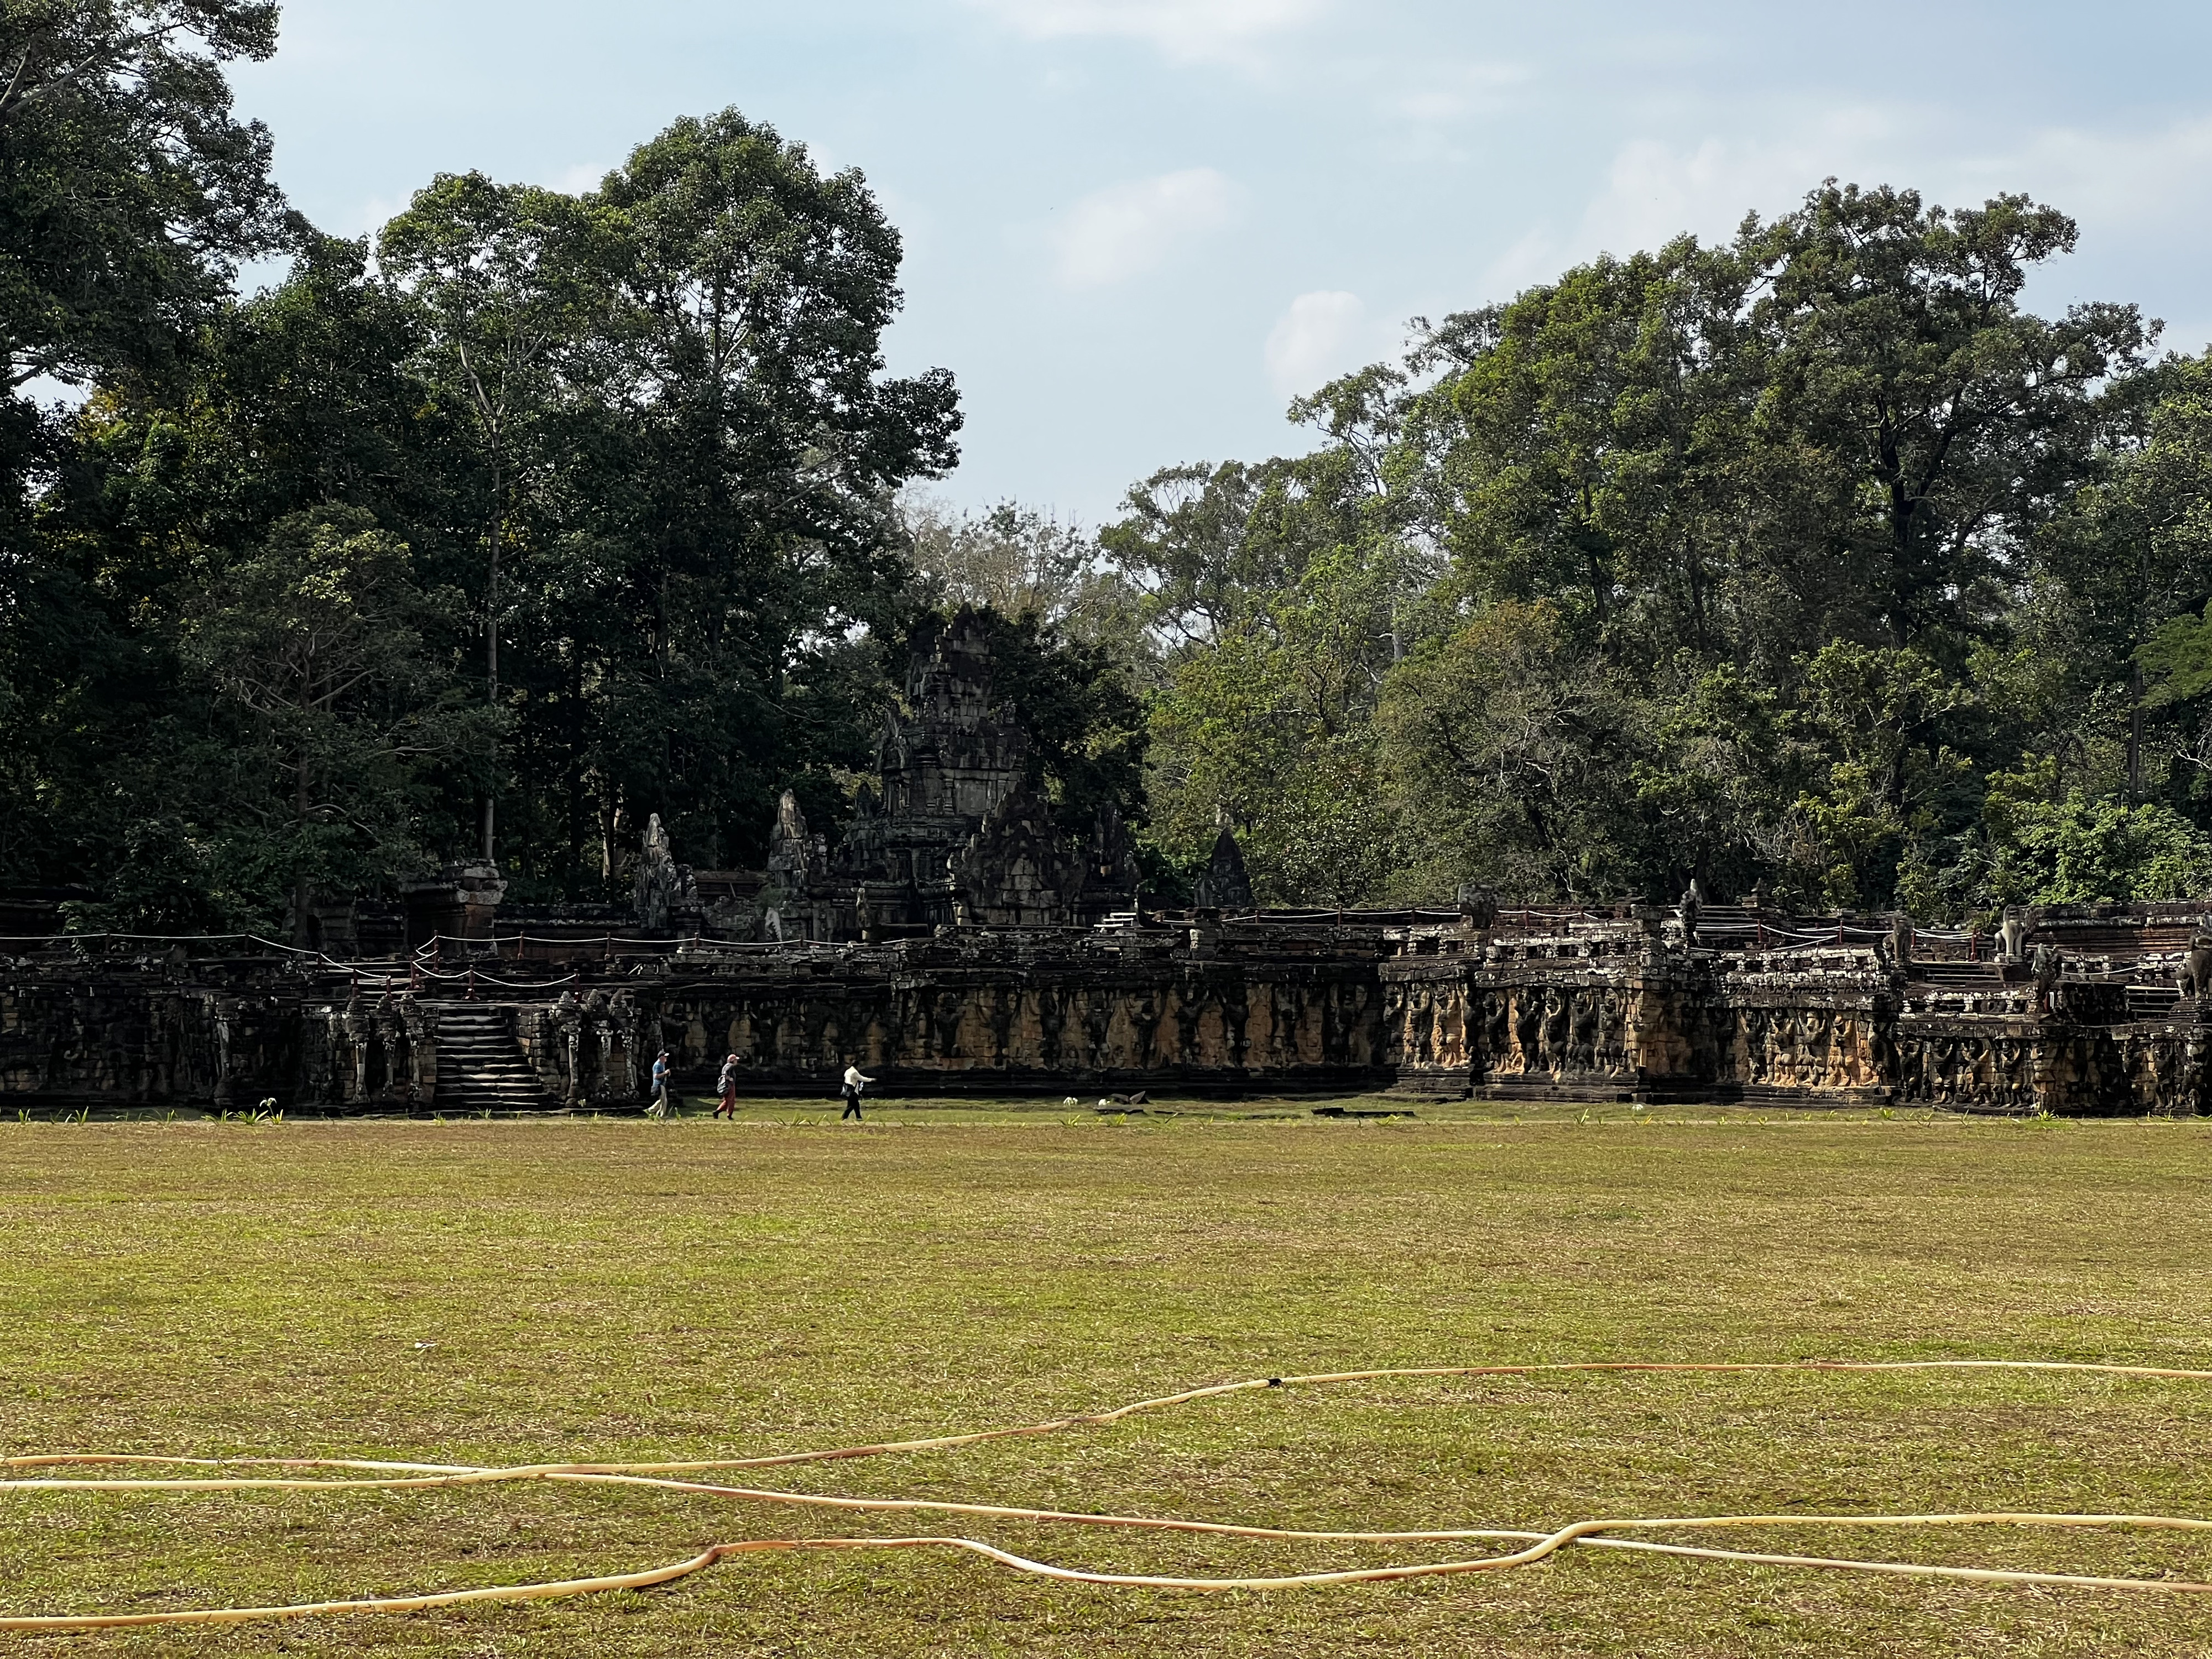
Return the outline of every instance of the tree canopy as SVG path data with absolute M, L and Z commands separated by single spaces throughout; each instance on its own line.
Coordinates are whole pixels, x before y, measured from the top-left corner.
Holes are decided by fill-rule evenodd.
M 888 375 L 878 342 L 898 307 L 899 242 L 857 171 L 823 173 L 801 146 L 732 112 L 674 123 L 592 191 L 570 195 L 459 173 L 434 179 L 370 243 L 337 241 L 287 218 L 267 177 L 265 134 L 216 131 L 222 54 L 266 51 L 275 20 L 269 7 L 119 9 L 111 17 L 57 6 L 137 87 L 167 73 L 198 103 L 161 208 L 108 227 L 121 246 L 87 255 L 149 272 L 136 302 L 175 324 L 157 350 L 121 351 L 112 315 L 9 301 L 18 363 L 83 379 L 92 395 L 71 414 L 16 407 L 46 444 L 46 470 L 18 468 L 0 693 L 22 739 L 1 767 L 0 880 L 88 881 L 147 924 L 161 916 L 297 928 L 315 891 L 372 890 L 453 857 L 495 856 L 523 896 L 595 897 L 623 886 L 625 855 L 654 811 L 698 864 L 761 857 L 777 793 L 796 781 L 830 787 L 867 753 L 890 659 L 915 613 L 898 489 L 954 464 L 960 413 L 950 374 Z M 290 273 L 262 294 L 232 297 L 230 267 L 270 224 L 287 230 Z M 147 165 L 118 138 L 113 152 L 71 152 L 113 194 Z M 64 50 L 27 34 L 18 55 L 34 68 Z M 188 38 L 208 51 L 168 64 Z
M 1166 469 L 1135 489 L 1100 544 L 1146 592 L 1165 680 L 1154 702 L 1154 829 L 1190 868 L 1217 805 L 1250 829 L 1255 875 L 1278 900 L 1438 898 L 1474 882 L 1526 899 L 1761 890 L 1802 905 L 1893 906 L 1952 916 L 2021 902 L 2173 896 L 2201 881 L 2211 756 L 2201 708 L 2212 673 L 2202 361 L 2152 359 L 2157 328 L 2126 303 L 2081 304 L 2051 319 L 2022 306 L 2027 276 L 2075 244 L 2064 214 L 2015 195 L 1961 210 L 1830 181 L 1771 223 L 1749 217 L 1730 241 L 1600 258 L 1502 304 L 1416 325 L 1405 358 L 1347 375 L 1291 409 L 1322 440 L 1297 459 Z
M 2156 354 L 2158 325 L 2120 301 L 2031 310 L 2027 280 L 2077 239 L 2063 212 L 2014 194 L 1946 210 L 1905 189 L 1823 183 L 1779 218 L 1585 264 L 1503 302 L 1413 325 L 1407 349 L 1294 403 L 1301 453 L 1161 466 L 1095 532 L 1014 500 L 963 513 L 918 488 L 956 465 L 961 413 L 951 374 L 886 370 L 902 248 L 864 179 L 734 111 L 675 120 L 592 189 L 564 193 L 458 170 L 433 179 L 373 238 L 330 238 L 288 210 L 269 175 L 270 135 L 233 117 L 224 66 L 275 49 L 276 10 L 260 0 L 23 0 L 0 16 L 0 883 L 77 884 L 82 917 L 135 927 L 305 928 L 317 893 L 386 889 L 430 864 L 491 855 L 527 899 L 616 895 L 646 814 L 658 812 L 691 863 L 757 864 L 783 789 L 823 824 L 848 812 L 908 645 L 957 604 L 984 606 L 1005 691 L 1034 728 L 1033 779 L 1078 834 L 1109 805 L 1139 833 L 1151 882 L 1173 895 L 1203 867 L 1225 817 L 1265 900 L 1311 905 L 1443 899 L 1471 882 L 1527 899 L 1706 891 L 1961 917 L 2019 902 L 2169 897 L 2212 884 L 2212 362 Z M 283 279 L 241 295 L 240 264 L 276 254 Z

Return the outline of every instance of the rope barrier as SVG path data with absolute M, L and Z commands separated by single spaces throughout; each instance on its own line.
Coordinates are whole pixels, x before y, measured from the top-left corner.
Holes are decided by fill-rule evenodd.
M 162 945 L 243 941 L 284 953 L 319 957 L 325 961 L 335 961 L 316 949 L 290 945 L 249 933 L 201 935 L 140 934 L 103 930 L 92 932 L 48 933 L 31 935 L 0 935 L 0 944 L 82 944 L 98 940 L 123 940 Z
M 1021 1573 L 1060 1582 L 1199 1592 L 1317 1588 L 1510 1570 L 1545 1559 L 1570 1546 L 1637 1550 L 1709 1560 L 2008 1584 L 2169 1594 L 2212 1594 L 2212 1583 L 1729 1549 L 1610 1534 L 1629 1532 L 1818 1526 L 1869 1529 L 1991 1525 L 2212 1532 L 2212 1520 L 2188 1516 L 2023 1511 L 1585 1518 L 1547 1532 L 1494 1528 L 1394 1532 L 1319 1531 L 927 1499 L 872 1498 L 714 1485 L 670 1477 L 713 1470 L 785 1466 L 946 1449 L 1116 1423 L 1129 1416 L 1243 1392 L 1370 1381 L 1622 1372 L 1741 1375 L 1996 1371 L 2063 1373 L 2141 1379 L 2212 1381 L 2212 1370 L 2060 1361 L 1952 1359 L 1905 1361 L 1681 1362 L 1616 1361 L 1382 1369 L 1237 1380 L 1015 1427 L 745 1458 L 675 1462 L 535 1464 L 505 1468 L 347 1459 L 206 1458 L 131 1454 L 45 1454 L 0 1458 L 0 1470 L 94 1467 L 347 1470 L 368 1478 L 337 1480 L 295 1475 L 146 1479 L 0 1479 L 0 1492 L 412 1490 L 521 1481 L 574 1482 L 635 1486 L 750 1502 L 880 1513 L 923 1513 L 1291 1541 L 1389 1543 L 1510 1540 L 1526 1547 L 1486 1556 L 1242 1578 L 1097 1572 L 1022 1557 L 979 1540 L 943 1534 L 753 1539 L 714 1544 L 680 1561 L 626 1573 L 389 1597 L 135 1613 L 0 1616 L 0 1631 L 64 1632 L 159 1625 L 223 1625 L 344 1613 L 410 1613 L 472 1603 L 550 1599 L 671 1583 L 737 1554 L 811 1550 L 946 1549 L 969 1553 Z

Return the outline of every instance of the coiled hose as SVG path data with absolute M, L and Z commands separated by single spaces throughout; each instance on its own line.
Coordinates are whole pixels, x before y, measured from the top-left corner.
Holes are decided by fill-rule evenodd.
M 1486 1555 L 1379 1567 L 1233 1578 L 1094 1572 L 1032 1559 L 970 1538 L 936 1534 L 757 1539 L 714 1544 L 686 1559 L 626 1573 L 392 1597 L 133 1613 L 0 1617 L 0 1631 L 58 1632 L 154 1625 L 221 1625 L 345 1613 L 401 1613 L 648 1588 L 679 1580 L 731 1557 L 756 1552 L 944 1549 L 968 1552 L 1023 1573 L 1073 1583 L 1203 1592 L 1325 1587 L 1509 1570 L 1543 1560 L 1571 1544 L 1757 1565 L 1831 1569 L 1976 1583 L 2176 1594 L 2212 1594 L 2212 1583 L 1743 1551 L 1614 1535 L 1623 1533 L 1815 1526 L 1877 1529 L 1996 1525 L 2212 1532 L 2212 1519 L 2147 1515 L 1993 1511 L 1919 1514 L 1757 1515 L 1585 1518 L 1547 1532 L 1492 1528 L 1388 1532 L 1319 1531 L 936 1500 L 866 1498 L 716 1484 L 681 1476 L 936 1450 L 1112 1424 L 1129 1416 L 1244 1391 L 1395 1379 L 1534 1376 L 1583 1372 L 1721 1373 L 1868 1373 L 1991 1370 L 2059 1372 L 2135 1378 L 2212 1381 L 2212 1370 L 2056 1361 L 1952 1359 L 1906 1361 L 1693 1362 L 1615 1361 L 1382 1369 L 1231 1381 L 1023 1426 L 753 1457 L 677 1462 L 534 1464 L 498 1467 L 310 1458 L 197 1458 L 123 1454 L 54 1454 L 0 1459 L 0 1471 L 94 1467 L 338 1471 L 344 1478 L 306 1474 L 10 1478 L 0 1480 L 0 1492 L 92 1492 L 393 1491 L 537 1480 L 635 1486 L 749 1502 L 888 1514 L 932 1514 L 1303 1542 L 1518 1542 L 1523 1547 Z

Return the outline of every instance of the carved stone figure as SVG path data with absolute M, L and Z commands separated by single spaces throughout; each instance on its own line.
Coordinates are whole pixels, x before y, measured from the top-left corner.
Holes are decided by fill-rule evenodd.
M 1104 888 L 1118 892 L 1133 891 L 1139 875 L 1135 843 L 1117 806 L 1109 800 L 1100 807 L 1095 820 L 1090 850 L 1088 878 Z
M 1677 917 L 1681 929 L 1683 944 L 1686 947 L 1696 945 L 1698 926 L 1701 910 L 1701 895 L 1698 882 L 1693 876 L 1677 905 Z
M 1997 932 L 1997 944 L 2000 961 L 2008 963 L 2018 963 L 2025 960 L 2025 944 L 2031 928 L 2028 919 L 2016 912 L 2008 911 Z
M 1575 995 L 1571 1006 L 1567 1054 L 1569 1069 L 1586 1073 L 1597 1068 L 1600 1013 L 1594 994 L 1585 992 Z
M 1555 988 L 1546 992 L 1538 1039 L 1541 1067 L 1555 1075 L 1564 1074 L 1570 1068 L 1567 1050 L 1569 1020 L 1565 994 Z
M 1526 1073 L 1542 1069 L 1540 1035 L 1542 1011 L 1540 994 L 1525 986 L 1516 988 L 1513 1001 L 1513 1036 L 1518 1062 L 1509 1069 Z
M 2212 992 L 2212 935 L 2199 933 L 2192 937 L 2191 946 L 2176 972 L 2181 996 L 2201 1000 Z
M 1894 916 L 1889 935 L 1890 957 L 1894 964 L 1901 968 L 1909 967 L 1912 962 L 1915 935 L 1910 917 L 1901 909 Z
M 770 831 L 769 868 L 770 883 L 793 894 L 805 894 L 808 885 L 812 847 L 805 817 L 794 793 L 787 789 L 780 797 L 776 820 Z
M 1494 927 L 1498 911 L 1498 903 L 1495 890 L 1486 884 L 1467 884 L 1457 888 L 1456 907 L 1466 926 L 1476 933 L 1487 933 Z
M 2046 942 L 2037 944 L 2033 955 L 2032 971 L 2034 986 L 2046 998 L 2057 988 L 2062 975 L 2063 965 L 2060 951 L 2054 945 Z M 2212 952 L 2208 952 L 2208 959 L 2212 961 Z
M 635 908 L 639 925 L 648 931 L 663 931 L 668 927 L 679 886 L 678 870 L 672 855 L 671 843 L 657 813 L 650 814 L 644 836 L 634 889 Z

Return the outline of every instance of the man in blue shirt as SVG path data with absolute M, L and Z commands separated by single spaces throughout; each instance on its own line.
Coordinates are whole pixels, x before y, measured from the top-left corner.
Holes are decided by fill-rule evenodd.
M 669 1114 L 671 1103 L 671 1069 L 669 1051 L 662 1050 L 657 1056 L 653 1066 L 651 1081 L 651 1101 L 647 1109 L 648 1115 L 658 1119 L 665 1119 Z

